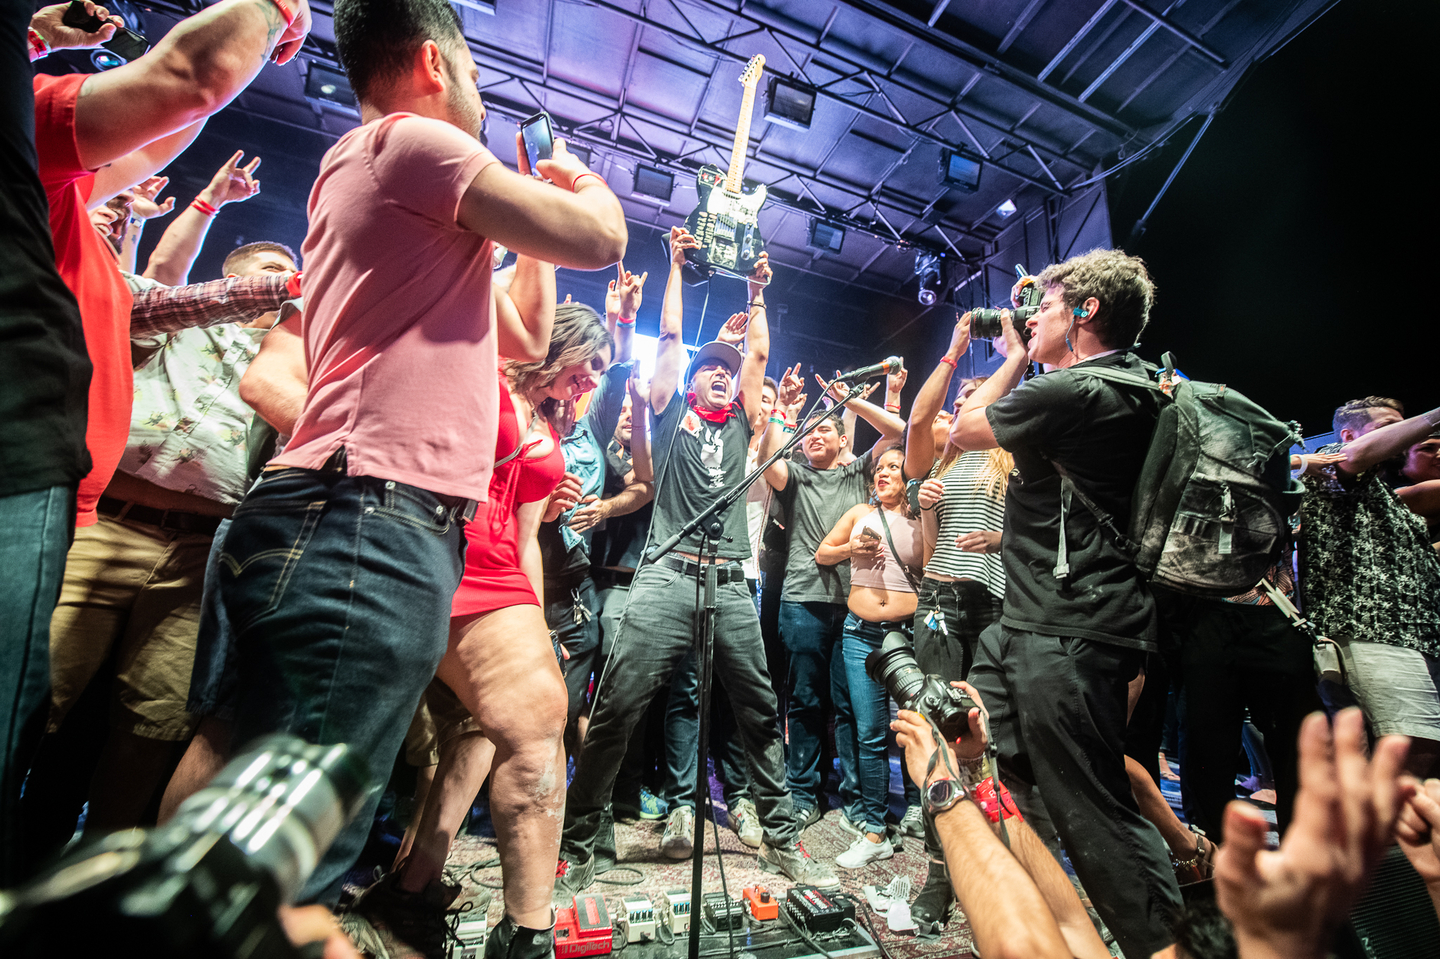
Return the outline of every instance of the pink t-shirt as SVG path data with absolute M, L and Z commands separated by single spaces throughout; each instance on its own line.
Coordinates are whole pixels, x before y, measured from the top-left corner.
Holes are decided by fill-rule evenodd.
M 461 227 L 456 220 L 460 199 L 479 171 L 497 159 L 475 139 L 445 122 L 397 112 L 347 133 L 325 156 L 309 202 L 309 230 L 302 249 L 305 263 L 303 333 L 311 382 L 290 442 L 271 464 L 318 469 L 343 445 L 350 473 L 395 480 L 445 495 L 484 500 L 494 459 L 498 409 L 497 349 L 491 283 L 492 242 Z

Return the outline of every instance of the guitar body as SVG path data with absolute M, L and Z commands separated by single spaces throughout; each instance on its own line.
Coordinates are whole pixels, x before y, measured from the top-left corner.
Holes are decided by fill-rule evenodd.
M 707 280 L 717 269 L 742 276 L 750 273 L 764 249 L 764 242 L 759 231 L 758 212 L 768 196 L 765 184 L 745 183 L 740 193 L 726 191 L 726 173 L 713 165 L 707 165 L 698 172 L 696 184 L 699 202 L 686 221 L 685 228 L 700 244 L 699 248 L 686 251 L 686 277 L 692 284 Z

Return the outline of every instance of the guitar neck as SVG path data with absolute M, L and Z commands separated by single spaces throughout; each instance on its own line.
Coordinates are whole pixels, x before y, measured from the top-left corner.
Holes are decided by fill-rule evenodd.
M 755 94 L 758 83 L 758 75 L 753 82 L 746 83 L 732 151 L 732 155 L 725 181 L 725 188 L 727 192 L 739 194 L 742 187 L 742 178 L 749 138 Z

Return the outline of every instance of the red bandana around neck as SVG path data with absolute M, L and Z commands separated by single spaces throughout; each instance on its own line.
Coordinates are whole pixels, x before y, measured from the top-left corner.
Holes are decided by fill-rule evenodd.
M 713 423 L 724 423 L 730 416 L 740 416 L 741 400 L 739 396 L 726 407 L 719 410 L 713 410 L 705 408 L 699 405 L 697 395 L 692 391 L 688 391 L 686 395 L 686 401 L 691 410 L 695 412 L 700 418 Z

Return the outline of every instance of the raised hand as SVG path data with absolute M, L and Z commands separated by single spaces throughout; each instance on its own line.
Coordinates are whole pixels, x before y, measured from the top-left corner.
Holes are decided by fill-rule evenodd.
M 944 490 L 942 481 L 937 479 L 926 479 L 920 486 L 918 494 L 918 500 L 922 509 L 931 509 L 942 500 Z
M 85 12 L 106 21 L 99 30 L 93 33 L 63 24 L 63 18 L 69 6 L 68 2 L 42 8 L 33 14 L 30 26 L 46 40 L 52 50 L 89 48 L 97 47 L 113 38 L 118 28 L 124 24 L 122 18 L 110 14 L 106 8 L 86 0 Z
M 856 397 L 856 391 L 849 385 L 839 380 L 842 374 L 836 370 L 834 379 L 827 381 L 820 377 L 818 373 L 814 375 L 817 382 L 825 393 L 838 405 Z
M 259 157 L 255 157 L 244 167 L 238 165 L 244 153 L 241 149 L 231 156 L 214 175 L 208 185 L 201 191 L 198 198 L 217 208 L 229 203 L 243 201 L 257 194 L 260 190 L 260 182 L 252 176 L 262 161 Z
M 903 365 L 903 358 L 901 367 L 897 370 L 888 374 L 886 378 L 887 394 L 898 398 L 908 378 L 908 372 Z
M 796 397 L 801 395 L 804 388 L 804 379 L 799 375 L 800 365 L 798 362 L 794 367 L 784 371 L 777 385 L 777 394 L 776 406 L 780 408 L 787 408 L 793 405 Z
M 643 285 L 648 276 L 648 271 L 638 276 L 624 269 L 622 260 L 617 263 L 617 278 L 609 282 L 605 301 L 607 314 L 629 319 L 635 319 L 642 301 Z
M 290 24 L 280 32 L 277 44 L 271 58 L 276 63 L 282 65 L 290 61 L 299 51 L 312 26 L 312 14 L 307 0 L 286 0 L 287 8 L 280 8 L 279 4 L 273 4 L 278 8 L 292 10 L 295 15 Z
M 168 184 L 168 177 L 160 176 L 152 176 L 129 191 L 132 195 L 130 214 L 133 217 L 146 220 L 167 214 L 174 208 L 175 200 L 173 196 L 161 203 L 157 203 L 156 199 Z
M 1357 707 L 1336 714 L 1333 731 L 1322 713 L 1311 714 L 1303 723 L 1299 738 L 1300 789 L 1295 800 L 1293 820 L 1275 851 L 1266 850 L 1265 839 L 1269 826 L 1258 808 L 1234 801 L 1226 809 L 1224 825 L 1225 842 L 1216 856 L 1214 876 L 1217 903 L 1233 924 L 1241 956 L 1319 957 L 1325 954 L 1329 936 L 1367 885 L 1372 870 L 1394 834 L 1397 817 L 1414 790 L 1414 781 L 1401 782 L 1400 774 L 1410 742 L 1403 736 L 1385 736 L 1376 743 L 1373 760 L 1367 758 L 1363 715 Z
M 765 288 L 769 285 L 773 278 L 773 272 L 768 261 L 768 252 L 761 254 L 747 280 L 747 287 L 750 300 L 754 300 L 757 296 L 762 295 Z
M 970 335 L 971 313 L 967 311 L 959 318 L 953 331 L 946 355 L 955 361 L 967 351 L 970 341 Z
M 682 227 L 676 226 L 671 228 L 670 239 L 670 249 L 672 265 L 682 267 L 685 263 L 684 250 L 698 249 L 700 245 L 698 241 Z
M 742 350 L 749 321 L 749 313 L 734 313 L 717 333 L 715 339 L 720 342 L 726 343 Z

